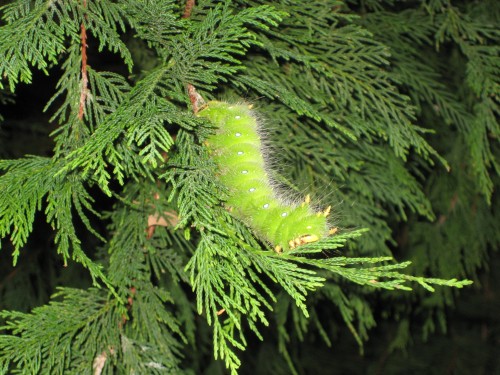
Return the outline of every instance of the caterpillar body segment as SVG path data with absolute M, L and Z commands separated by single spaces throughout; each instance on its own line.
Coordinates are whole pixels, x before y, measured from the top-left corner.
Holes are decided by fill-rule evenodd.
M 306 243 L 314 242 L 328 235 L 329 230 L 326 218 L 329 213 L 329 207 L 323 212 L 315 212 L 310 205 L 309 195 L 302 204 L 291 204 L 280 199 L 268 173 L 263 155 L 264 151 L 260 134 L 258 121 L 248 106 L 244 104 L 232 104 L 216 101 L 211 101 L 199 112 L 197 116 L 205 117 L 211 121 L 217 128 L 216 132 L 206 140 L 206 144 L 219 168 L 219 179 L 228 189 L 230 194 L 226 204 L 231 210 L 232 214 L 249 225 L 259 237 L 271 243 L 277 252 L 284 250 L 291 249 Z

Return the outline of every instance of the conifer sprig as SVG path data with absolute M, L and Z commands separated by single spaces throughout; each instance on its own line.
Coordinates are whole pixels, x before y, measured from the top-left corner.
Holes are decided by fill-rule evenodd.
M 0 373 L 7 374 L 10 368 L 10 361 L 23 374 L 32 374 L 36 373 L 49 374 L 75 373 L 89 367 L 93 360 L 96 353 L 109 350 L 113 347 L 118 347 L 120 341 L 116 329 L 109 329 L 115 326 L 121 315 L 115 300 L 108 300 L 105 292 L 95 289 L 85 290 L 63 288 L 53 298 L 62 298 L 61 302 L 54 299 L 50 304 L 34 309 L 30 314 L 2 311 L 0 316 L 7 320 L 7 324 L 0 328 L 12 335 L 0 334 Z
M 3 19 L 7 24 L 0 28 L 0 76 L 5 77 L 12 92 L 19 82 L 31 83 L 32 75 L 30 66 L 46 71 L 50 63 L 56 63 L 58 55 L 65 50 L 64 39 L 66 32 L 75 30 L 75 26 L 71 26 L 71 22 L 63 22 L 70 18 L 65 7 L 60 7 L 56 2 L 39 0 L 34 3 L 30 1 L 20 1 L 5 5 L 2 9 Z M 1 80 L 0 87 L 4 87 Z

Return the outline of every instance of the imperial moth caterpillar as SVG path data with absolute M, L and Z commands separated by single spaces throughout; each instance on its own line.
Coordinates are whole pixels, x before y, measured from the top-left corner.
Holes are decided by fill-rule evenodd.
M 311 208 L 309 196 L 301 204 L 292 204 L 280 199 L 267 170 L 263 155 L 263 148 L 257 120 L 248 106 L 244 104 L 232 104 L 216 101 L 211 101 L 202 108 L 198 116 L 208 118 L 217 128 L 216 133 L 207 138 L 206 144 L 219 169 L 218 179 L 229 189 L 229 196 L 226 203 L 233 215 L 249 225 L 259 237 L 271 243 L 278 252 L 284 249 L 292 249 L 302 244 L 318 241 L 329 234 L 327 219 L 330 207 L 323 212 L 316 212 Z

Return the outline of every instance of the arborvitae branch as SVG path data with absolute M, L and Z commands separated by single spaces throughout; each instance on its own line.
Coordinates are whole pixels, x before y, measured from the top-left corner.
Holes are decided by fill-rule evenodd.
M 237 372 L 250 335 L 263 340 L 262 329 L 276 323 L 278 348 L 294 372 L 291 343 L 313 329 L 330 345 L 328 321 L 321 320 L 321 307 L 332 306 L 361 347 L 375 323 L 369 296 L 376 291 L 385 316 L 419 314 L 386 291 L 411 291 L 411 282 L 423 287 L 411 292 L 412 304 L 442 312 L 454 296 L 439 285 L 461 288 L 471 281 L 454 279 L 474 275 L 485 262 L 487 251 L 500 245 L 495 202 L 479 198 L 477 191 L 490 198 L 498 177 L 498 52 L 498 31 L 461 2 L 435 0 L 416 5 L 410 2 L 372 1 L 224 1 L 123 0 L 114 2 L 79 0 L 60 1 L 16 0 L 1 8 L 4 25 L 0 27 L 0 77 L 13 92 L 20 82 L 31 83 L 33 69 L 61 76 L 47 108 L 53 111 L 54 145 L 51 156 L 28 156 L 13 160 L 0 160 L 0 233 L 3 249 L 12 248 L 14 264 L 31 249 L 28 240 L 40 216 L 53 228 L 54 250 L 68 267 L 72 259 L 84 266 L 97 289 L 61 289 L 48 304 L 29 313 L 1 312 L 0 373 L 179 373 L 184 365 L 195 371 L 204 355 L 185 345 L 204 346 L 210 335 L 213 352 L 233 374 Z M 232 191 L 219 180 L 222 171 L 204 142 L 219 126 L 196 116 L 205 100 L 251 101 L 260 116 L 270 171 L 293 199 L 311 193 L 333 204 L 331 225 L 337 229 L 330 237 L 277 254 L 272 245 L 224 206 Z M 98 55 L 105 48 L 121 57 L 124 66 L 111 72 L 100 71 Z M 88 66 L 90 37 L 99 47 Z M 101 212 L 100 200 L 112 199 L 107 212 Z M 452 170 L 431 168 L 436 159 Z M 403 262 L 394 261 L 395 246 Z M 8 288 L 9 272 L 0 289 Z M 437 291 L 433 300 L 423 293 Z

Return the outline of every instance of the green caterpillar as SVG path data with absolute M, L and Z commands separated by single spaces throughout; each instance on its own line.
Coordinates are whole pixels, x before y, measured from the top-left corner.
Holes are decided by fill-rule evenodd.
M 228 187 L 230 194 L 226 204 L 233 215 L 249 225 L 259 237 L 271 243 L 277 252 L 287 249 L 293 249 L 299 245 L 317 241 L 336 230 L 328 230 L 327 217 L 330 211 L 330 206 L 324 212 L 314 212 L 310 206 L 309 196 L 300 204 L 288 204 L 279 198 L 274 189 L 272 181 L 266 171 L 258 122 L 252 114 L 249 106 L 242 104 L 231 104 L 215 101 L 211 101 L 202 108 L 198 115 L 209 119 L 217 128 L 216 133 L 207 139 L 206 144 L 219 168 L 219 173 L 218 177 L 222 183 Z

